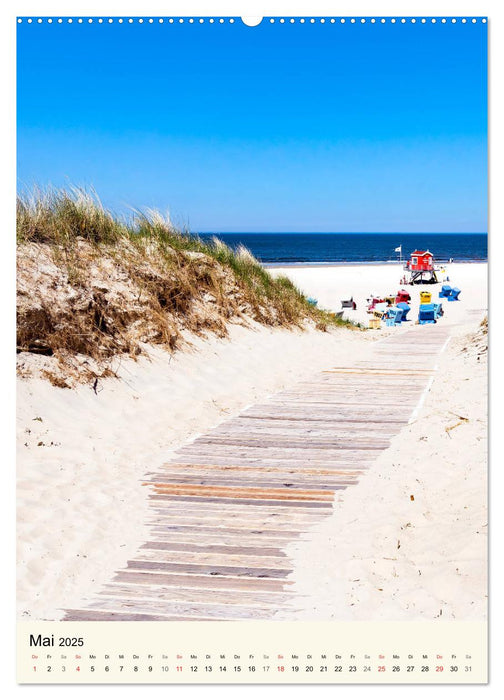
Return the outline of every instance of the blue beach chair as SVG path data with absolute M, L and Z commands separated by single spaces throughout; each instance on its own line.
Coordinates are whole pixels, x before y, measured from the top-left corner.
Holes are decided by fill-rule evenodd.
M 402 315 L 401 322 L 404 321 L 408 321 L 407 316 L 410 310 L 410 306 L 405 302 L 400 302 L 397 304 L 397 308 L 402 309 Z
M 436 323 L 435 309 L 435 305 L 431 303 L 432 304 L 421 304 L 419 308 L 418 321 L 419 324 Z
M 400 325 L 402 320 L 403 312 L 401 308 L 394 307 L 387 310 L 385 315 L 386 319 L 386 326 L 391 326 Z
M 444 313 L 443 306 L 442 308 L 442 303 L 434 303 L 435 315 L 435 317 L 436 319 L 442 317 Z
M 458 288 L 456 287 L 452 287 L 450 295 L 447 297 L 447 301 L 451 302 L 460 300 L 458 299 L 459 295 L 462 291 Z
M 307 300 L 308 303 L 312 306 L 317 306 L 318 302 L 318 300 L 312 297 L 308 297 Z
M 452 290 L 451 286 L 447 285 L 443 285 L 438 295 L 439 298 L 449 298 L 452 291 Z

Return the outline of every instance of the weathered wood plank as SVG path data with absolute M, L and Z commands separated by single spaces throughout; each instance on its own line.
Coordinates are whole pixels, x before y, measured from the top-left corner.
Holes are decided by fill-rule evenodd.
M 294 474 L 300 478 L 304 478 L 309 479 L 313 477 L 354 477 L 357 472 L 350 470 L 343 469 L 339 470 L 318 468 L 313 469 L 309 467 L 292 469 L 282 469 L 278 467 L 263 467 L 260 465 L 254 467 L 250 467 L 239 465 L 216 465 L 210 464 L 204 465 L 192 464 L 188 463 L 183 465 L 177 464 L 166 464 L 162 471 L 152 472 L 148 474 L 151 480 L 155 480 L 164 476 L 188 475 L 188 479 L 193 474 L 221 474 L 225 476 L 237 474 L 244 474 L 250 477 L 255 476 L 262 479 L 262 475 L 267 475 L 267 478 L 280 478 L 292 476 Z
M 237 436 L 233 437 L 226 435 L 219 436 L 209 435 L 208 437 L 195 440 L 191 445 L 200 448 L 206 449 L 210 446 L 243 447 L 257 448 L 265 450 L 275 448 L 303 450 L 319 450 L 350 449 L 355 450 L 386 449 L 391 441 L 383 439 L 370 439 L 369 437 L 343 436 L 323 439 L 309 436 L 302 440 L 292 437 L 266 436 L 254 438 L 249 436 Z
M 254 488 L 260 482 L 263 489 L 268 490 L 281 488 L 293 492 L 310 489 L 316 485 L 319 491 L 332 491 L 338 486 L 354 485 L 358 478 L 342 477 L 325 477 L 324 481 L 320 480 L 318 484 L 314 484 L 313 480 L 301 479 L 295 475 L 285 476 L 275 479 L 271 478 L 264 480 L 258 478 L 240 479 L 240 473 L 233 477 L 219 477 L 212 474 L 203 474 L 199 473 L 189 477 L 158 477 L 150 482 L 144 482 L 145 485 L 155 484 L 159 486 L 160 484 L 168 486 L 173 485 L 184 486 L 196 485 L 201 487 L 210 486 L 219 487 L 227 489 L 231 488 Z
M 240 420 L 234 427 L 222 425 L 212 431 L 209 435 L 219 437 L 224 436 L 249 437 L 253 439 L 259 439 L 263 436 L 268 437 L 280 436 L 285 437 L 292 437 L 296 440 L 310 438 L 334 439 L 339 440 L 346 438 L 350 439 L 357 438 L 377 439 L 386 440 L 397 433 L 395 428 L 381 426 L 377 423 L 365 425 L 361 424 L 349 424 L 345 426 L 340 422 L 336 431 L 334 423 L 325 427 L 318 427 L 312 423 L 308 425 L 302 425 L 299 421 L 295 423 L 275 421 L 271 422 L 264 420 L 260 423 L 248 424 Z
M 212 577 L 219 576 L 266 578 L 281 579 L 286 577 L 291 573 L 292 569 L 288 568 L 277 568 L 242 566 L 228 566 L 220 564 L 193 564 L 150 561 L 145 561 L 137 559 L 126 562 L 129 569 L 175 573 L 183 573 L 206 574 Z
M 209 525 L 208 520 L 202 519 L 198 522 L 183 524 L 166 524 L 166 518 L 154 519 L 148 522 L 156 533 L 161 529 L 171 533 L 192 532 L 196 535 L 206 537 L 210 535 L 217 537 L 221 536 L 224 538 L 228 536 L 243 537 L 258 535 L 273 538 L 294 539 L 306 530 L 310 526 L 309 522 L 288 523 L 284 522 L 273 523 L 269 522 L 251 522 L 247 520 L 241 522 L 232 522 L 232 527 L 224 524 Z
M 200 495 L 203 497 L 214 497 L 247 498 L 292 500 L 301 501 L 307 500 L 310 501 L 327 500 L 332 501 L 333 497 L 332 493 L 327 493 L 327 491 L 314 489 L 308 490 L 300 488 L 296 489 L 282 488 L 244 487 L 225 487 L 209 485 L 171 483 L 163 483 L 155 482 L 153 486 L 156 494 Z
M 221 604 L 212 602 L 202 603 L 192 603 L 159 601 L 154 603 L 150 601 L 133 599 L 114 599 L 110 597 L 103 597 L 88 605 L 91 610 L 99 609 L 121 614 L 160 615 L 174 617 L 184 617 L 188 619 L 193 617 L 209 619 L 233 620 L 248 619 L 267 619 L 271 617 L 276 607 L 263 603 L 259 605 Z
M 188 464 L 193 464 L 199 466 L 233 466 L 250 467 L 258 466 L 268 468 L 279 467 L 283 469 L 302 468 L 322 468 L 338 470 L 345 469 L 362 469 L 374 462 L 376 456 L 372 451 L 360 452 L 341 451 L 336 458 L 317 459 L 297 458 L 290 456 L 284 459 L 280 457 L 271 458 L 266 455 L 262 458 L 240 457 L 241 458 L 217 455 L 210 456 L 187 455 L 177 461 L 183 461 Z
M 235 468 L 225 471 L 212 468 L 207 469 L 203 468 L 175 472 L 168 469 L 151 476 L 143 485 L 149 485 L 153 483 L 199 483 L 200 478 L 216 484 L 221 481 L 225 484 L 237 483 L 243 486 L 260 484 L 266 487 L 270 484 L 276 488 L 285 485 L 295 483 L 302 485 L 315 486 L 320 489 L 324 489 L 324 485 L 333 483 L 338 484 L 347 481 L 354 482 L 358 474 L 349 470 L 335 470 L 323 475 L 314 471 L 310 473 L 300 473 L 296 470 L 286 470 L 282 471 L 279 469 L 266 471 L 259 468 L 252 470 Z
M 166 616 L 159 614 L 154 615 L 150 614 L 124 613 L 113 612 L 106 610 L 102 611 L 98 610 L 90 610 L 89 608 L 80 610 L 69 610 L 63 618 L 64 621 L 105 621 L 109 622 L 122 621 L 182 621 L 207 620 L 207 617 L 201 618 L 194 617 Z
M 189 545 L 170 542 L 158 542 L 148 541 L 139 548 L 142 549 L 168 551 L 190 551 L 195 553 L 199 552 L 209 554 L 217 553 L 224 554 L 252 556 L 262 556 L 287 557 L 281 548 L 247 547 L 219 545 L 205 544 L 195 544 Z
M 167 531 L 167 529 L 152 527 L 149 534 L 152 541 L 168 545 L 171 543 L 182 546 L 185 545 L 199 544 L 202 540 L 202 533 L 208 546 L 216 545 L 220 545 L 228 547 L 263 547 L 275 549 L 283 547 L 290 540 L 299 538 L 299 536 L 289 530 L 287 536 L 284 532 L 267 531 L 253 535 L 244 534 L 243 530 L 238 534 L 233 535 L 220 532 L 208 532 L 208 528 L 204 533 L 198 532 L 198 528 L 192 529 L 185 533 Z
M 198 501 L 189 503 L 184 501 L 159 499 L 152 504 L 151 517 L 156 518 L 169 519 L 170 524 L 174 524 L 179 519 L 197 518 L 214 520 L 220 518 L 222 523 L 226 520 L 235 520 L 244 518 L 248 522 L 252 523 L 257 522 L 294 522 L 293 517 L 300 523 L 310 522 L 320 516 L 305 502 L 299 502 L 289 511 L 285 502 L 279 508 L 279 502 L 269 505 L 265 505 L 255 500 L 252 508 L 243 508 L 243 500 L 237 499 L 230 499 L 231 503 L 222 503 L 219 499 L 204 502 Z
M 214 575 L 201 576 L 186 574 L 177 574 L 173 572 L 166 573 L 147 570 L 134 570 L 130 569 L 117 573 L 113 580 L 122 583 L 130 582 L 163 585 L 171 585 L 177 587 L 203 589 L 247 590 L 251 592 L 256 590 L 267 591 L 285 591 L 285 587 L 291 586 L 293 582 L 285 579 L 265 578 L 237 578 L 232 576 Z
M 320 513 L 309 507 L 303 508 L 301 503 L 290 509 L 286 505 L 271 512 L 265 511 L 261 505 L 254 504 L 254 508 L 246 508 L 240 507 L 241 501 L 222 505 L 229 505 L 232 510 L 219 513 L 219 501 L 203 503 L 199 502 L 187 504 L 186 502 L 162 501 L 157 501 L 155 510 L 151 513 L 151 522 L 167 522 L 171 525 L 186 524 L 188 520 L 195 522 L 199 520 L 204 524 L 216 527 L 220 525 L 246 523 L 251 525 L 272 524 L 299 525 L 303 526 L 320 519 Z M 183 505 L 199 508 L 198 512 L 184 512 Z M 177 505 L 177 509 L 171 507 Z
M 277 571 L 289 565 L 287 557 L 261 556 L 255 556 L 239 554 L 237 555 L 229 554 L 179 551 L 181 552 L 143 549 L 135 554 L 135 562 L 151 562 L 156 564 L 187 565 L 184 571 L 190 571 L 190 566 L 215 567 L 219 570 L 224 566 L 228 568 L 245 568 L 250 571 L 257 570 L 261 571 L 273 569 Z
M 308 500 L 300 501 L 289 499 L 268 499 L 237 497 L 244 504 L 253 506 L 257 504 L 274 504 L 283 507 L 328 508 L 332 508 L 332 501 L 320 501 Z M 198 502 L 203 503 L 208 500 L 225 503 L 234 503 L 234 499 L 221 496 L 186 496 L 174 494 L 167 495 L 163 494 L 154 494 L 149 497 L 152 501 L 159 501 L 163 500 L 168 501 L 193 502 Z
M 295 473 L 310 475 L 330 476 L 331 474 L 345 476 L 350 476 L 356 473 L 355 468 L 325 468 L 316 466 L 290 467 L 287 465 L 275 466 L 264 466 L 260 464 L 252 466 L 248 466 L 243 464 L 214 464 L 210 463 L 204 464 L 199 464 L 196 462 L 189 462 L 181 464 L 178 463 L 165 465 L 165 469 L 171 471 L 176 470 L 182 473 L 193 473 L 188 470 L 203 471 L 213 471 L 225 473 L 241 472 L 251 474 L 263 474 L 265 473 L 274 475 L 278 473 L 290 474 Z M 158 472 L 148 474 L 153 478 L 166 472 Z
M 281 591 L 254 591 L 252 597 L 249 591 L 242 591 L 184 588 L 177 586 L 160 586 L 149 584 L 108 584 L 100 591 L 99 595 L 121 598 L 140 599 L 150 601 L 167 601 L 172 602 L 177 601 L 181 602 L 185 601 L 199 603 L 209 602 L 231 604 L 263 604 L 278 606 L 289 600 L 289 595 Z
M 290 458 L 298 462 L 302 459 L 309 468 L 312 460 L 316 462 L 324 462 L 324 452 L 328 461 L 333 462 L 335 457 L 339 462 L 344 458 L 358 458 L 362 456 L 366 457 L 366 453 L 372 453 L 371 457 L 388 448 L 390 443 L 381 443 L 377 442 L 372 445 L 359 446 L 350 442 L 346 443 L 334 443 L 324 448 L 318 447 L 313 447 L 309 444 L 304 447 L 283 447 L 279 444 L 273 445 L 256 443 L 242 444 L 197 444 L 177 452 L 177 458 L 192 461 L 200 455 L 206 460 L 213 456 L 217 457 L 234 458 L 235 463 L 241 464 L 241 459 L 260 458 L 270 459 L 276 462 L 280 458 L 285 464 Z
M 239 415 L 243 419 L 249 419 L 275 421 L 277 420 L 290 422 L 299 421 L 300 424 L 306 424 L 319 423 L 332 424 L 337 428 L 337 423 L 370 424 L 388 424 L 403 425 L 407 424 L 408 420 L 402 416 L 390 418 L 389 415 L 382 417 L 371 417 L 377 413 L 362 417 L 356 417 L 355 414 L 332 416 L 331 417 L 316 415 L 313 412 L 309 415 L 303 415 L 302 412 L 286 411 L 282 414 L 275 412 L 269 411 L 267 406 L 260 409 L 251 409 L 246 413 Z

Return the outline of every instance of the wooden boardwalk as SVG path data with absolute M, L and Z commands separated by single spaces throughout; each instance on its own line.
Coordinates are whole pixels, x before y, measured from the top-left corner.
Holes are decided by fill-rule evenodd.
M 234 620 L 271 618 L 279 609 L 289 608 L 292 566 L 285 552 L 286 546 L 331 513 L 334 495 L 356 484 L 377 457 L 412 416 L 434 372 L 437 358 L 448 338 L 448 330 L 440 325 L 399 330 L 370 347 L 369 359 L 347 366 L 334 366 L 246 410 L 181 448 L 160 472 L 149 474 L 150 498 L 149 540 L 142 545 L 133 559 L 81 609 L 66 611 L 65 620 Z

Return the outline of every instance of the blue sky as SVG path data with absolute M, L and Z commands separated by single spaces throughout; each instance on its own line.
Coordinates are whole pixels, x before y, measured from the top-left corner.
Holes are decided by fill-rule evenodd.
M 18 25 L 18 188 L 39 184 L 94 186 L 104 203 L 120 213 L 130 206 L 168 211 L 176 222 L 197 231 L 485 232 L 487 228 L 486 23 L 350 24 L 271 24 L 265 19 L 258 28 L 245 27 L 238 18 L 234 24 L 154 24 L 22 23 Z

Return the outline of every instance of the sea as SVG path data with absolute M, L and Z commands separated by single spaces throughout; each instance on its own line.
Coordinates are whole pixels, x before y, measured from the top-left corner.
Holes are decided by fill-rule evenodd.
M 376 264 L 407 259 L 414 250 L 430 250 L 436 261 L 441 263 L 450 261 L 467 263 L 487 261 L 487 234 L 477 233 L 451 234 L 419 233 L 249 233 L 209 233 L 199 234 L 200 238 L 207 240 L 215 235 L 234 250 L 241 244 L 250 250 L 255 257 L 267 266 L 315 264 L 323 265 L 332 264 Z

